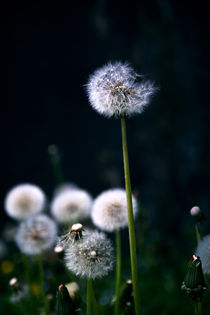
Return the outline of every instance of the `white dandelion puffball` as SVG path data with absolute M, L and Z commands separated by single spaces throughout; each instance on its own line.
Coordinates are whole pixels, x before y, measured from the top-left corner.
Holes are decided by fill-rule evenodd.
M 127 204 L 126 191 L 123 189 L 111 189 L 113 190 L 108 190 L 100 194 L 95 200 L 93 204 L 91 215 L 92 220 L 95 225 L 99 228 L 105 231 L 110 232 L 128 226 L 128 215 Z M 135 214 L 136 215 L 138 207 L 136 199 L 132 195 L 133 213 L 135 218 Z
M 50 249 L 53 245 L 56 239 L 57 233 L 57 227 L 54 221 L 46 215 L 41 214 L 34 217 L 30 218 L 25 221 L 21 223 L 18 229 L 17 234 L 15 239 L 16 243 L 20 250 L 22 252 L 29 255 L 34 255 L 39 254 L 46 250 Z
M 73 190 L 68 190 L 61 193 L 56 196 L 52 202 L 51 207 L 51 212 L 55 219 L 60 223 L 69 223 L 81 220 L 82 219 L 87 218 L 90 214 L 92 203 L 92 198 L 89 193 L 83 190 L 79 189 L 71 189 Z
M 69 243 L 65 250 L 65 262 L 68 269 L 78 276 L 91 279 L 100 278 L 107 275 L 113 266 L 113 249 L 111 241 L 108 239 L 104 233 L 96 231 L 84 231 L 82 238 L 79 240 Z
M 9 191 L 6 197 L 5 202 L 5 209 L 8 215 L 13 218 L 19 220 L 23 220 L 38 213 L 42 211 L 45 205 L 46 200 L 45 196 L 43 192 L 38 186 L 31 184 L 20 184 Z
M 206 274 L 210 275 L 210 235 L 208 235 L 203 238 L 198 246 L 196 251 L 196 255 L 200 257 L 202 263 L 202 267 L 204 274 Z
M 141 113 L 146 105 L 150 102 L 152 96 L 157 89 L 150 81 L 143 80 L 141 75 L 139 75 L 126 63 L 117 62 L 115 63 L 109 63 L 95 71 L 92 76 L 91 75 L 87 86 L 87 90 L 90 103 L 93 108 L 99 113 L 107 117 L 112 117 L 131 116 Z

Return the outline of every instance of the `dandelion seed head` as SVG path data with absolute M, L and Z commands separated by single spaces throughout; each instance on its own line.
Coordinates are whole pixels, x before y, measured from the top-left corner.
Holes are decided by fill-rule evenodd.
M 113 248 L 110 240 L 108 240 L 104 233 L 96 231 L 89 231 L 85 230 L 81 239 L 77 241 L 71 243 L 66 247 L 65 254 L 65 262 L 68 269 L 78 276 L 91 279 L 100 278 L 108 274 L 108 272 L 112 269 L 113 265 Z
M 33 255 L 38 254 L 46 250 L 50 249 L 53 245 L 55 241 L 57 233 L 57 227 L 55 223 L 52 219 L 45 215 L 38 215 L 28 219 L 20 224 L 17 233 L 15 240 L 16 240 L 16 243 L 20 250 L 22 252 L 29 255 Z
M 90 103 L 93 108 L 99 113 L 107 117 L 116 116 L 114 117 L 128 116 L 132 116 L 136 114 L 140 114 L 144 109 L 146 105 L 150 102 L 152 96 L 157 89 L 154 86 L 150 81 L 145 81 L 141 75 L 139 75 L 126 63 L 117 62 L 115 63 L 109 63 L 95 71 L 92 76 L 91 75 L 87 86 L 87 90 Z M 137 81 L 141 78 L 141 82 Z
M 51 206 L 51 210 L 52 214 L 57 221 L 61 223 L 71 223 L 86 218 L 90 215 L 90 212 L 92 204 L 92 197 L 86 191 L 79 189 L 75 189 L 71 190 L 68 190 L 61 193 L 55 197 L 53 201 Z
M 5 209 L 8 215 L 13 218 L 19 220 L 23 220 L 38 213 L 43 210 L 46 200 L 45 196 L 43 192 L 38 186 L 30 184 L 21 184 L 11 189 L 8 193 L 5 200 Z
M 126 191 L 123 189 L 111 189 L 113 190 L 108 190 L 100 194 L 94 201 L 91 216 L 93 223 L 99 228 L 105 231 L 110 232 L 128 226 L 128 215 L 127 204 Z M 137 202 L 134 196 L 132 198 L 134 217 L 137 212 Z
M 206 235 L 201 241 L 196 250 L 196 255 L 200 257 L 202 263 L 202 267 L 204 274 L 209 274 L 210 276 L 210 235 Z

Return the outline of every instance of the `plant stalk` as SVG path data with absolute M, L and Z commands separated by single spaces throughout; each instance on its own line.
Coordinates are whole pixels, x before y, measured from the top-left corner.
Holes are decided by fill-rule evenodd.
M 42 254 L 38 255 L 38 263 L 39 273 L 40 287 L 41 293 L 44 309 L 45 315 L 48 315 L 49 314 L 48 303 L 46 296 L 45 288 L 44 283 L 44 275 L 43 264 L 42 255 L 40 255 Z
M 114 314 L 117 315 L 119 314 L 120 299 L 120 295 L 121 277 L 121 241 L 120 230 L 116 230 L 115 235 L 116 233 L 116 280 L 115 297 L 115 307 Z
M 138 315 L 140 314 L 139 291 L 138 286 L 138 270 L 137 266 L 136 247 L 135 235 L 134 220 L 133 214 L 132 197 L 131 189 L 130 174 L 129 166 L 128 151 L 127 145 L 126 124 L 124 115 L 121 119 L 122 144 L 123 150 L 124 171 L 127 201 L 128 215 L 129 240 L 130 248 L 131 270 L 132 276 L 133 290 L 134 298 L 135 314 Z

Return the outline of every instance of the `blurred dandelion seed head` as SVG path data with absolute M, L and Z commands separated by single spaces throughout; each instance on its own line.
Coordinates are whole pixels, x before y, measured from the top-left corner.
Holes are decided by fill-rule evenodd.
M 23 220 L 28 218 L 38 213 L 43 210 L 46 201 L 45 196 L 42 190 L 37 186 L 30 184 L 21 184 L 11 189 L 8 193 L 5 200 L 5 209 L 8 215 L 13 218 L 19 220 Z
M 109 232 L 128 226 L 128 215 L 127 204 L 126 191 L 123 189 L 111 189 L 113 190 L 108 190 L 100 194 L 94 201 L 91 215 L 93 223 L 98 227 L 103 230 Z M 136 215 L 138 207 L 137 206 L 137 202 L 134 196 L 132 198 L 134 216 Z
M 38 254 L 52 247 L 56 237 L 57 232 L 57 228 L 55 223 L 52 219 L 45 215 L 40 215 L 30 218 L 22 223 L 20 225 L 18 229 L 17 234 L 15 239 L 18 247 L 19 247 L 20 251 L 26 254 L 33 255 Z
M 202 263 L 202 265 L 203 273 L 206 274 L 210 275 L 210 235 L 206 235 L 201 241 L 196 250 L 196 255 L 199 256 Z
M 108 274 L 108 272 L 112 269 L 113 265 L 113 249 L 111 241 L 107 238 L 105 234 L 97 231 L 86 231 L 85 229 L 82 239 L 76 242 L 70 244 L 66 247 L 65 254 L 65 261 L 67 268 L 78 276 L 93 279 L 102 277 Z
M 83 190 L 78 189 L 74 189 L 72 190 L 68 190 L 61 193 L 56 196 L 55 197 L 51 205 L 51 210 L 52 214 L 56 220 L 60 223 L 69 223 L 77 221 L 81 219 L 87 218 L 90 214 L 90 212 L 92 204 L 92 198 L 89 193 Z
M 152 96 L 157 89 L 150 81 L 145 81 L 141 75 L 139 75 L 126 63 L 117 62 L 115 63 L 109 63 L 95 71 L 92 76 L 91 75 L 87 86 L 87 90 L 90 103 L 93 108 L 99 113 L 107 117 L 116 116 L 114 117 L 128 116 L 132 116 L 136 114 L 140 114 L 144 109 L 144 108 L 150 101 Z M 138 82 L 140 78 L 142 82 Z

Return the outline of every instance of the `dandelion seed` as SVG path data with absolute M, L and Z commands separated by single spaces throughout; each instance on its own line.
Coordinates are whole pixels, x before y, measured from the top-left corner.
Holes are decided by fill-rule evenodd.
M 108 272 L 112 269 L 113 265 L 113 248 L 111 242 L 103 233 L 95 231 L 87 231 L 85 230 L 81 239 L 76 242 L 70 244 L 66 247 L 65 254 L 65 261 L 67 268 L 78 276 L 84 277 L 90 279 L 100 278 L 108 274 Z
M 64 192 L 57 195 L 54 199 L 51 206 L 51 210 L 52 214 L 56 220 L 60 223 L 71 223 L 86 218 L 90 215 L 90 211 L 92 204 L 92 199 L 90 195 L 85 191 L 80 189 L 72 189 L 74 190 L 70 190 L 64 191 Z
M 57 228 L 55 222 L 46 215 L 38 215 L 38 216 L 30 218 L 22 223 L 20 225 L 15 239 L 18 247 L 19 247 L 20 251 L 26 254 L 32 255 L 39 254 L 44 251 L 52 247 L 55 241 L 56 236 L 57 232 Z
M 9 191 L 6 197 L 5 202 L 5 209 L 8 215 L 13 218 L 19 220 L 23 220 L 38 213 L 42 211 L 45 205 L 45 200 L 46 202 L 45 196 L 42 190 L 37 186 L 30 184 L 22 184 L 15 187 Z
M 98 227 L 103 230 L 109 232 L 128 226 L 128 213 L 127 206 L 126 191 L 122 189 L 113 189 L 104 192 L 99 195 L 94 201 L 91 215 L 93 223 Z M 137 203 L 136 199 L 132 196 L 133 206 L 134 217 L 137 212 Z
M 93 75 L 91 76 L 87 85 L 87 90 L 91 106 L 98 112 L 103 115 L 109 117 L 133 116 L 133 115 L 141 113 L 150 101 L 152 96 L 157 89 L 154 86 L 150 81 L 145 81 L 142 76 L 137 74 L 128 64 L 117 62 L 115 63 L 110 63 L 95 71 Z
M 202 266 L 204 274 L 209 274 L 210 276 L 210 235 L 208 235 L 203 238 L 198 246 L 196 251 L 196 255 L 200 257 L 202 264 Z

